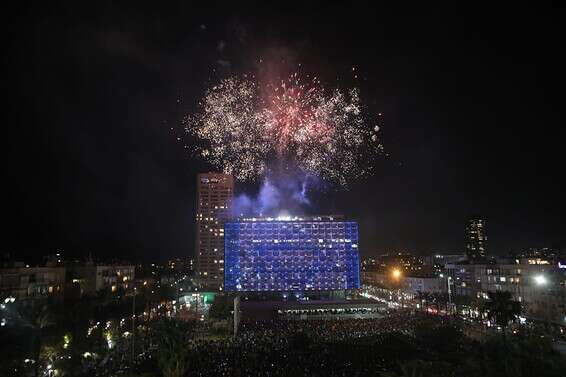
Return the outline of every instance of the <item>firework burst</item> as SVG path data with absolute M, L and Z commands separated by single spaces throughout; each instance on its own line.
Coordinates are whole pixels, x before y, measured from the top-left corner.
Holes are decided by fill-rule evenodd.
M 369 119 L 364 118 L 358 90 L 354 89 L 344 92 L 337 89 L 330 91 L 325 89 L 317 78 L 305 81 L 296 73 L 276 84 L 259 85 L 253 78 L 227 78 L 208 90 L 200 104 L 200 111 L 195 115 L 187 116 L 184 123 L 186 131 L 199 141 L 195 152 L 225 172 L 233 175 L 240 180 L 251 180 L 263 175 L 273 166 L 297 169 L 320 177 L 325 180 L 346 186 L 352 178 L 364 176 L 371 171 L 373 158 L 383 150 L 378 137 L 379 126 L 368 127 Z

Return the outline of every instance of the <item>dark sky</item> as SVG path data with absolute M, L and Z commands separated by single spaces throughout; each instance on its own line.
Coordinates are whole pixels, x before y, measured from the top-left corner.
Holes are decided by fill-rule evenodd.
M 487 220 L 490 253 L 502 253 L 532 246 L 566 247 L 563 142 L 565 73 L 563 15 L 560 9 L 536 9 L 520 3 L 500 9 L 472 2 L 468 7 L 373 9 L 361 3 L 294 5 L 288 1 L 276 6 L 241 5 L 233 8 L 211 5 L 209 9 L 199 9 L 188 2 L 121 5 L 117 2 L 101 1 L 86 7 L 75 2 L 63 3 L 44 2 L 7 11 L 4 20 L 5 106 L 3 117 L 3 212 L 5 221 L 1 250 L 27 260 L 58 250 L 74 255 L 113 256 L 149 260 L 192 255 L 195 175 L 209 167 L 191 159 L 176 138 L 182 116 L 193 109 L 204 89 L 213 81 L 212 68 L 219 74 L 240 74 L 253 68 L 252 62 L 269 54 L 289 55 L 289 61 L 298 62 L 330 85 L 358 85 L 370 112 L 384 112 L 383 143 L 390 156 L 379 161 L 375 177 L 358 183 L 347 192 L 326 192 L 315 195 L 313 213 L 341 212 L 360 220 L 363 255 L 395 250 L 408 250 L 420 253 L 462 251 L 465 218 L 478 213 Z M 361 77 L 352 83 L 350 68 L 356 66 Z

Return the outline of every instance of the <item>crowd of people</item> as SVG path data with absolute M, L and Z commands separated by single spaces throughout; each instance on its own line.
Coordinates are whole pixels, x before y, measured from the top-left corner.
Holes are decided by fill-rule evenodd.
M 382 318 L 384 309 L 377 307 L 374 308 L 357 308 L 335 309 L 337 308 L 329 309 L 294 309 L 281 311 L 282 316 L 286 319 L 295 319 L 299 320 L 308 319 L 325 319 L 329 316 L 339 317 L 343 319 L 347 318 L 352 319 L 359 319 Z
M 380 345 L 389 344 L 393 335 L 396 339 L 412 336 L 415 325 L 429 317 L 421 313 L 412 313 L 399 311 L 379 319 L 324 320 L 292 321 L 283 320 L 245 323 L 241 325 L 238 335 L 232 339 L 219 341 L 192 340 L 190 345 L 194 353 L 192 374 L 200 377 L 215 376 L 305 376 L 356 376 L 375 375 L 376 372 L 389 370 L 394 360 L 388 360 L 386 355 L 377 351 Z M 444 318 L 435 317 L 433 321 L 444 322 L 451 320 Z

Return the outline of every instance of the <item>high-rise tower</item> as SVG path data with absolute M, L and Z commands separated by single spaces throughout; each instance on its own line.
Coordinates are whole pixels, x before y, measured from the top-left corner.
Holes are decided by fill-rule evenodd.
M 220 173 L 204 173 L 197 176 L 196 234 L 196 242 L 195 249 L 197 264 L 197 273 L 203 286 L 207 288 L 221 289 L 223 285 L 224 267 L 224 222 L 229 218 L 234 188 L 234 181 L 232 176 Z
M 485 221 L 477 216 L 472 218 L 468 219 L 466 227 L 466 252 L 468 259 L 472 261 L 482 259 L 486 257 L 486 243 L 487 239 L 485 229 Z

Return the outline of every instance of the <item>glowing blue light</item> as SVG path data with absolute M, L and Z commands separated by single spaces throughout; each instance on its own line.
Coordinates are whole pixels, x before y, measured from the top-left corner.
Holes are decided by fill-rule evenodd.
M 344 221 L 306 220 L 302 219 L 279 221 L 272 219 L 256 219 L 252 221 L 241 220 L 225 223 L 225 290 L 230 291 L 298 291 L 356 289 L 360 287 L 358 243 L 358 224 L 353 221 Z

